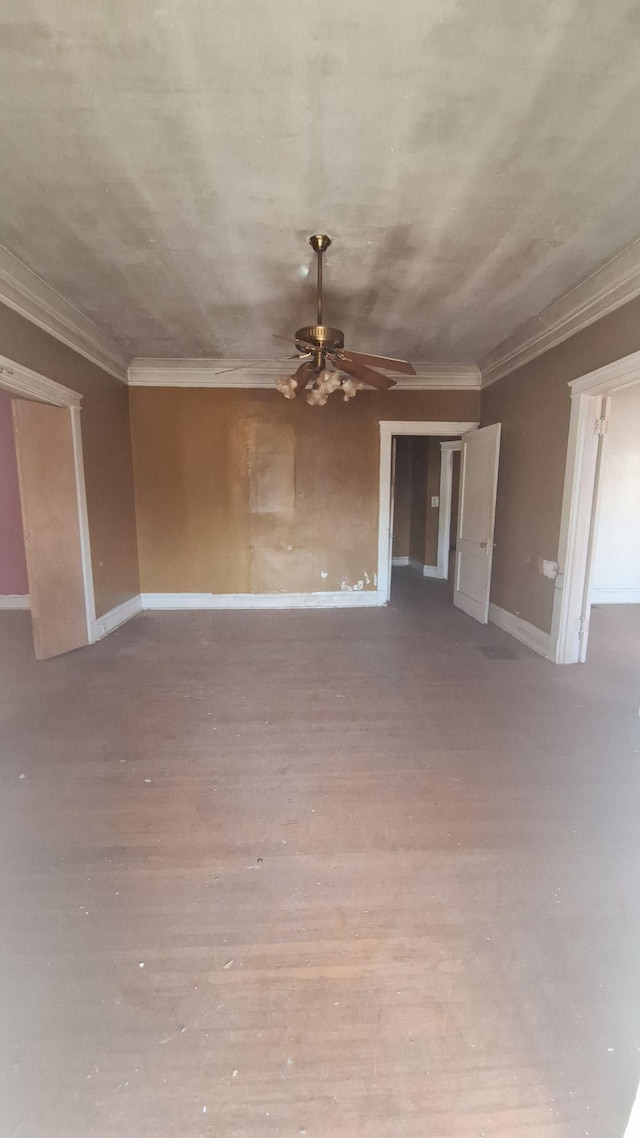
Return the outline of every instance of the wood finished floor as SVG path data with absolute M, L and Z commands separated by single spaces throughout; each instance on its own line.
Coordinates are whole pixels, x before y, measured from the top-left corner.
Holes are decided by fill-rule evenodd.
M 591 661 L 582 668 L 557 669 L 493 627 L 483 628 L 451 607 L 442 585 L 398 572 L 392 608 L 332 612 L 147 614 L 96 646 L 43 664 L 32 660 L 27 613 L 0 613 L 2 1031 L 6 1036 L 0 1128 L 3 1138 L 270 1138 L 621 1138 L 640 1072 L 640 909 L 638 609 L 595 611 Z

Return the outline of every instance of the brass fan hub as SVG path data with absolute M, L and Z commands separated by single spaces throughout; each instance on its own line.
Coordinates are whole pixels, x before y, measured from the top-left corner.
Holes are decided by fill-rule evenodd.
M 301 351 L 305 351 L 305 345 L 310 345 L 318 351 L 327 352 L 334 352 L 344 347 L 344 335 L 342 330 L 318 324 L 314 326 L 308 326 L 298 329 L 295 335 L 296 345 Z

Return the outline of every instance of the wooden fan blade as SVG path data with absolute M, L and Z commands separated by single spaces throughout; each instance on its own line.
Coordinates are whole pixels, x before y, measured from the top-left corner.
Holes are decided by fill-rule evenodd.
M 308 363 L 303 363 L 296 371 L 293 376 L 293 378 L 296 382 L 297 386 L 297 391 L 300 392 L 306 387 L 313 375 L 314 367 Z
M 386 390 L 396 385 L 396 380 L 375 371 L 369 367 L 356 361 L 348 360 L 341 356 L 335 359 L 335 366 L 341 371 L 345 372 L 352 377 L 377 389 Z
M 408 375 L 415 375 L 417 374 L 412 364 L 404 360 L 354 352 L 345 349 L 341 352 L 340 357 L 352 361 L 375 367 L 385 367 L 392 371 Z

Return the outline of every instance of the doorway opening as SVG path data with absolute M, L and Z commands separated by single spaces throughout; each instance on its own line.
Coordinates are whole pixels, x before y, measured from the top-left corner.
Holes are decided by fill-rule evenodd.
M 640 352 L 571 382 L 572 404 L 561 526 L 559 560 L 553 619 L 556 663 L 581 663 L 587 660 L 590 631 L 595 634 L 600 647 L 615 643 L 622 634 L 640 636 Z
M 439 445 L 444 440 L 457 440 L 478 428 L 478 422 L 458 421 L 380 421 L 380 433 L 378 556 L 377 585 L 379 604 L 387 604 L 390 598 L 393 561 L 395 487 L 397 452 L 398 441 L 409 437 L 413 443 L 403 449 L 401 461 L 405 463 L 405 470 L 411 460 L 410 470 L 413 475 L 413 457 L 417 450 L 415 440 L 432 440 Z M 436 576 L 440 555 L 440 523 L 438 520 L 436 543 L 436 557 L 431 575 Z M 400 526 L 406 525 L 407 510 L 404 506 L 404 520 L 400 520 Z M 422 560 L 415 559 L 421 566 L 424 575 L 424 555 Z M 438 488 L 431 497 L 440 496 L 439 481 Z M 402 555 L 408 558 L 406 564 L 410 563 L 410 551 Z M 426 504 L 426 481 L 424 499 Z M 422 454 L 426 463 L 426 452 Z M 396 558 L 402 556 L 396 552 Z
M 457 526 L 461 442 L 459 438 L 442 440 L 436 436 L 401 435 L 394 438 L 393 455 L 394 460 L 393 479 L 392 572 L 399 567 L 409 567 L 423 577 L 452 581 L 453 575 Z
M 378 600 L 381 605 L 389 602 L 393 559 L 394 505 L 394 477 L 398 438 L 406 436 L 439 436 L 441 441 L 454 441 L 460 438 L 461 450 L 460 483 L 453 590 L 453 604 L 481 623 L 488 622 L 501 425 L 497 423 L 478 429 L 478 423 L 446 422 L 381 421 L 380 426 L 380 469 L 378 563 Z M 445 575 L 446 535 L 440 533 L 437 547 L 441 562 L 440 576 Z
M 12 569 L 17 570 L 19 561 L 18 509 L 22 522 L 22 589 L 15 602 L 0 603 L 0 607 L 30 608 L 36 659 L 45 659 L 91 643 L 95 637 L 95 611 L 80 425 L 80 394 L 11 361 L 0 357 L 0 393 L 4 415 L 3 458 L 13 471 L 13 498 L 9 507 L 13 526 Z M 7 414 L 11 408 L 13 440 L 9 433 Z M 15 498 L 16 482 L 19 490 L 19 505 Z

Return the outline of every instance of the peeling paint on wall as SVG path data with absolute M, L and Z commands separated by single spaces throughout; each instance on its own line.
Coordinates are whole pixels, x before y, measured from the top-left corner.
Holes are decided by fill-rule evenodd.
M 340 587 L 342 591 L 363 591 L 365 584 L 365 580 L 361 579 L 353 583 L 347 578 L 343 578 Z

